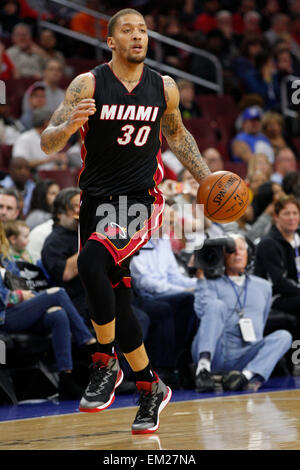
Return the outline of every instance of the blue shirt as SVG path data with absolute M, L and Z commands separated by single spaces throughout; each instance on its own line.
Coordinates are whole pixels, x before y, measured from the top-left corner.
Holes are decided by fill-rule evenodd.
M 252 153 L 265 153 L 268 157 L 270 162 L 273 163 L 274 161 L 274 152 L 272 147 L 267 137 L 261 133 L 253 134 L 249 134 L 245 132 L 239 132 L 235 137 L 232 142 L 232 143 L 236 141 L 241 141 L 247 143 L 251 149 Z M 244 161 L 232 153 L 231 160 L 238 162 Z
M 188 277 L 182 274 L 178 265 L 176 259 L 172 250 L 170 240 L 167 238 L 152 239 L 140 250 L 138 255 L 133 257 L 130 266 L 131 274 L 134 285 L 139 293 L 146 296 L 178 293 L 184 292 L 187 288 L 191 289 L 196 287 L 197 279 Z

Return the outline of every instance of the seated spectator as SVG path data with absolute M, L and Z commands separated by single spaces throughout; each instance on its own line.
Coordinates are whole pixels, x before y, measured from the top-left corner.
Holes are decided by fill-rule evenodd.
M 4 37 L 10 37 L 14 27 L 20 20 L 20 5 L 18 0 L 7 0 L 1 3 L 0 11 L 0 15 L 1 35 Z
M 89 317 L 85 299 L 84 289 L 78 274 L 77 260 L 78 256 L 78 221 L 80 197 L 80 192 L 79 188 L 64 188 L 56 197 L 53 204 L 53 218 L 54 222 L 52 231 L 46 239 L 43 246 L 41 260 L 52 281 L 57 285 L 65 288 L 72 301 L 81 315 L 88 319 Z
M 0 79 L 2 80 L 6 80 L 14 78 L 18 77 L 17 76 L 17 75 L 14 64 L 13 63 L 8 55 L 5 50 L 5 46 L 0 42 Z
M 263 278 L 271 280 L 273 291 L 273 300 L 272 307 L 277 310 L 293 314 L 299 321 L 300 295 L 300 258 L 299 254 L 300 246 L 300 234 L 299 230 L 300 218 L 300 204 L 293 195 L 286 195 L 279 199 L 275 204 L 274 224 L 268 233 L 260 242 L 257 247 L 255 263 L 255 274 Z
M 42 75 L 44 59 L 43 61 L 44 52 L 33 42 L 30 27 L 24 23 L 19 23 L 13 28 L 12 37 L 13 46 L 7 49 L 7 53 L 14 65 L 20 77 L 25 77 L 29 76 L 37 79 L 41 79 Z
M 216 28 L 216 20 L 215 15 L 219 9 L 219 0 L 205 0 L 203 3 L 203 12 L 197 16 L 193 26 L 195 31 L 200 31 L 206 34 L 212 30 Z
M 248 186 L 250 194 L 250 201 L 252 201 L 254 196 L 256 196 L 260 187 L 261 186 L 268 181 L 266 174 L 259 170 L 257 170 L 251 174 L 248 178 Z
M 261 15 L 256 11 L 249 11 L 244 15 L 243 19 L 244 23 L 244 36 L 253 35 L 257 35 L 258 37 L 262 37 L 261 20 Z
M 65 63 L 65 59 L 63 53 L 60 51 L 55 49 L 56 45 L 56 38 L 55 34 L 52 30 L 46 29 L 44 29 L 40 32 L 38 40 L 39 45 L 43 50 L 45 54 L 45 64 L 46 66 L 48 62 L 51 58 L 52 59 L 59 61 L 62 65 Z
M 52 218 L 37 226 L 30 231 L 29 236 L 29 242 L 27 248 L 29 252 L 34 264 L 41 260 L 41 255 L 45 240 L 52 231 L 53 225 L 53 220 Z
M 70 22 L 70 29 L 73 31 L 88 35 L 92 37 L 96 37 L 99 39 L 106 39 L 107 31 L 107 20 L 98 19 L 91 15 L 85 12 L 81 11 L 74 14 Z M 86 0 L 85 5 L 88 8 L 95 11 L 95 12 L 100 11 L 100 6 L 98 0 Z
M 12 220 L 16 220 L 19 216 L 23 206 L 23 202 L 20 201 L 20 195 L 15 189 L 11 188 L 0 188 L 0 221 L 4 222 Z
M 202 156 L 209 168 L 211 172 L 222 171 L 224 170 L 224 163 L 222 157 L 222 156 L 218 150 L 214 148 L 207 148 L 202 152 Z
M 179 90 L 180 97 L 179 108 L 181 112 L 183 120 L 184 119 L 197 118 L 202 116 L 202 112 L 195 100 L 195 88 L 193 83 L 187 80 L 181 79 L 177 81 L 177 85 Z
M 250 107 L 245 109 L 242 116 L 243 123 L 242 124 L 242 131 L 237 134 L 232 141 L 231 145 L 232 151 L 232 160 L 238 162 L 244 162 L 248 163 L 253 156 L 254 153 L 263 153 L 268 156 L 270 163 L 274 163 L 274 152 L 271 145 L 266 136 L 263 135 L 261 131 L 261 126 L 262 114 L 258 108 L 254 107 Z
M 5 104 L 0 104 L 0 144 L 11 145 L 14 143 L 21 133 L 25 130 L 24 127 L 19 120 L 14 117 L 11 113 L 11 106 L 7 103 Z
M 244 18 L 245 14 L 256 9 L 256 0 L 242 0 L 239 4 L 237 8 L 237 10 L 233 15 L 233 19 L 232 17 L 234 31 L 238 34 L 243 34 L 244 32 Z
M 269 29 L 271 25 L 271 19 L 276 15 L 280 13 L 281 13 L 281 8 L 280 4 L 278 0 L 266 0 L 266 2 L 264 2 L 264 5 L 261 12 L 263 16 L 262 21 L 262 25 L 263 31 L 269 30 Z
M 173 317 L 175 332 L 175 344 L 178 352 L 182 350 L 190 347 L 192 335 L 194 334 L 197 323 L 193 308 L 193 301 L 194 297 L 193 292 L 197 281 L 182 274 L 171 247 L 170 238 L 163 234 L 161 238 L 151 239 L 140 251 L 138 255 L 132 258 L 130 267 L 134 289 L 140 297 L 166 303 L 171 307 L 173 313 Z M 165 218 L 164 226 L 167 227 L 167 222 Z
M 240 53 L 233 61 L 233 69 L 238 78 L 244 82 L 246 76 L 251 70 L 251 72 L 255 71 L 255 57 L 264 50 L 264 41 L 260 37 L 254 36 L 245 36 L 241 44 Z
M 248 72 L 243 79 L 243 83 L 246 93 L 257 93 L 264 99 L 264 109 L 267 110 L 271 109 L 275 110 L 280 109 L 280 103 L 281 99 L 278 73 L 277 73 L 272 55 L 267 50 L 256 55 L 255 60 L 255 69 Z
M 38 225 L 42 224 L 48 220 L 52 217 L 52 213 L 53 203 L 56 197 L 60 190 L 59 185 L 53 180 L 42 180 L 36 184 L 32 196 L 29 213 L 26 218 L 26 223 L 31 230 Z
M 292 150 L 288 147 L 283 147 L 277 152 L 275 160 L 275 172 L 272 174 L 271 179 L 272 181 L 277 183 L 282 184 L 283 178 L 290 172 L 297 171 L 297 161 L 295 155 Z
M 8 239 L 10 247 L 9 250 L 9 256 L 16 261 L 21 260 L 34 264 L 32 259 L 27 249 L 29 233 L 29 227 L 24 221 L 18 220 L 6 222 L 4 226 L 6 237 Z
M 280 48 L 275 54 L 275 58 L 278 75 L 279 81 L 281 84 L 282 79 L 289 75 L 295 75 L 299 76 L 300 69 L 300 65 L 299 61 L 295 58 L 289 48 Z
M 52 344 L 59 377 L 59 399 L 78 399 L 82 396 L 83 390 L 76 383 L 73 377 L 72 370 L 73 369 L 71 335 L 72 334 L 75 341 L 84 351 L 95 352 L 96 341 L 73 305 L 63 288 L 51 288 L 39 293 L 29 290 L 11 290 L 7 288 L 1 276 L 0 277 L 0 329 L 8 333 L 31 332 L 46 334 L 52 333 Z M 1 244 L 0 263 L 2 269 L 20 277 L 18 268 L 14 261 L 9 258 L 9 244 L 0 221 L 0 232 Z
M 249 161 L 247 167 L 247 176 L 248 178 L 252 176 L 252 174 L 259 170 L 260 171 L 264 174 L 266 175 L 267 181 L 269 181 L 273 172 L 273 166 L 266 155 L 262 153 L 255 153 Z
M 270 204 L 276 200 L 283 195 L 282 185 L 271 181 L 267 181 L 267 182 L 261 185 L 258 189 L 257 194 L 253 198 L 251 205 L 253 210 L 253 221 L 255 221 L 265 210 L 268 206 Z
M 264 114 L 262 121 L 262 132 L 268 139 L 273 149 L 275 154 L 280 150 L 289 146 L 289 140 L 284 134 L 284 118 L 278 113 L 273 111 L 269 111 Z
M 289 16 L 283 13 L 279 13 L 277 14 L 271 18 L 271 26 L 269 30 L 265 32 L 265 36 L 269 43 L 271 47 L 275 45 L 276 41 L 281 38 L 281 35 L 286 32 L 289 32 L 290 24 L 290 20 Z
M 45 102 L 44 106 L 52 112 L 55 110 L 64 99 L 64 90 L 59 87 L 63 74 L 63 65 L 59 60 L 55 59 L 50 59 L 46 64 L 43 74 L 43 81 L 39 83 L 43 89 L 45 93 Z M 26 92 L 24 96 L 22 106 L 23 112 L 27 112 L 28 110 L 33 108 L 31 101 L 32 101 L 32 86 Z
M 26 94 L 28 104 L 25 111 L 24 110 L 20 118 L 20 121 L 26 130 L 32 129 L 33 125 L 33 111 L 40 109 L 47 109 L 46 104 L 46 92 L 45 85 L 41 82 L 36 82 L 30 86 Z
M 35 187 L 35 183 L 32 178 L 30 168 L 28 161 L 24 158 L 20 157 L 16 157 L 11 160 L 9 167 L 9 173 L 4 179 L 0 181 L 0 185 L 4 188 L 11 188 L 15 189 L 22 195 L 23 201 L 23 216 L 25 217 L 28 213 L 30 206 L 33 192 Z
M 291 347 L 292 338 L 289 332 L 285 330 L 279 330 L 264 337 L 264 329 L 270 311 L 272 290 L 269 282 L 247 273 L 246 268 L 248 260 L 247 243 L 242 235 L 234 235 L 236 247 L 235 252 L 229 254 L 224 251 L 225 263 L 225 274 L 217 279 L 206 279 L 203 270 L 197 269 L 197 275 L 198 279 L 195 294 L 195 311 L 200 320 L 200 325 L 192 345 L 192 355 L 196 370 L 195 377 L 196 391 L 201 392 L 215 391 L 215 384 L 212 373 L 223 373 L 222 384 L 224 391 L 232 391 L 248 389 L 256 390 L 269 378 L 277 363 Z
M 286 174 L 286 175 L 283 179 L 282 183 L 282 187 L 285 194 L 290 195 L 290 194 L 294 195 L 296 199 L 300 202 L 300 172 L 298 171 L 294 171 Z
M 67 158 L 64 152 L 56 153 L 47 156 L 42 150 L 40 144 L 40 138 L 42 133 L 48 124 L 52 113 L 46 109 L 36 109 L 33 113 L 33 128 L 20 135 L 13 147 L 12 154 L 13 158 L 18 157 L 23 157 L 27 159 L 33 174 L 38 170 L 60 169 L 66 166 Z

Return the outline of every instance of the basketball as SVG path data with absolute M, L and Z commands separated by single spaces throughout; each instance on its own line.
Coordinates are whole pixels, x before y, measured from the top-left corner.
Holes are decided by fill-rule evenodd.
M 229 171 L 219 171 L 211 174 L 204 178 L 199 187 L 197 195 L 197 200 L 198 204 L 203 204 L 204 208 L 204 215 L 214 222 L 222 223 L 226 223 L 234 221 L 238 219 L 244 214 L 249 202 L 249 191 L 247 186 L 243 179 L 236 174 Z

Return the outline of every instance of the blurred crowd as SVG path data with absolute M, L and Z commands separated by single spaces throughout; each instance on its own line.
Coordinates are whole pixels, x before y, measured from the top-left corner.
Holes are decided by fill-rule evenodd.
M 211 352 L 201 349 L 192 357 L 192 347 L 199 338 L 203 305 L 197 301 L 202 275 L 191 274 L 193 254 L 207 240 L 238 232 L 252 247 L 252 273 L 270 281 L 277 301 L 267 303 L 271 313 L 262 319 L 263 312 L 259 312 L 261 342 L 264 334 L 284 329 L 282 352 L 261 382 L 270 376 L 278 360 L 285 354 L 286 363 L 281 363 L 280 374 L 294 374 L 288 354 L 292 338 L 296 339 L 299 331 L 298 321 L 300 276 L 299 258 L 300 188 L 299 162 L 300 158 L 298 105 L 291 102 L 292 87 L 284 80 L 291 75 L 300 78 L 300 0 L 181 0 L 132 0 L 125 5 L 143 12 L 149 29 L 215 55 L 221 63 L 224 83 L 224 96 L 217 96 L 204 87 L 174 76 L 180 93 L 180 108 L 185 125 L 193 135 L 211 171 L 231 170 L 245 178 L 250 192 L 250 204 L 244 215 L 235 222 L 224 224 L 214 223 L 197 212 L 196 198 L 198 185 L 172 153 L 164 140 L 162 156 L 166 177 L 161 186 L 166 198 L 165 219 L 169 222 L 162 227 L 159 239 L 153 240 L 132 263 L 134 292 L 132 306 L 141 323 L 151 362 L 172 387 L 196 387 L 200 391 L 212 390 L 210 371 Z M 77 242 L 79 190 L 76 186 L 81 164 L 80 134 L 74 135 L 62 151 L 46 156 L 40 148 L 40 137 L 53 112 L 62 101 L 65 89 L 74 76 L 109 58 L 105 51 L 100 57 L 94 47 L 38 26 L 41 19 L 102 40 L 106 37 L 106 19 L 96 20 L 88 13 L 79 10 L 83 6 L 109 17 L 122 7 L 122 1 L 77 0 L 78 11 L 46 0 L 0 0 L 0 79 L 6 83 L 6 102 L 0 104 L 0 214 L 1 266 L 8 256 L 15 267 L 10 269 L 18 274 L 24 262 L 38 266 L 46 276 L 48 286 L 59 288 L 60 318 L 62 336 L 72 334 L 62 325 L 66 318 L 81 318 L 83 335 L 72 331 L 84 358 L 93 348 L 94 340 L 77 267 Z M 150 38 L 148 57 L 216 83 L 216 70 L 207 58 Z M 71 349 L 61 354 L 61 344 L 53 342 L 54 355 L 66 354 L 66 362 L 57 360 L 56 367 L 60 374 L 59 390 L 61 397 L 80 397 L 81 390 L 71 377 L 73 368 Z M 31 323 L 19 325 L 7 322 L 0 329 L 9 333 L 36 331 L 37 323 L 43 321 L 43 335 L 54 327 L 46 322 L 48 305 L 40 304 L 40 318 L 31 316 Z M 10 302 L 0 307 L 0 313 L 32 300 L 22 289 L 11 289 Z M 267 258 L 260 254 L 265 238 L 283 238 Z M 295 117 L 285 115 L 282 106 L 282 84 Z M 279 244 L 289 243 L 287 232 L 295 245 L 285 247 L 290 256 L 281 253 Z M 239 376 L 238 387 L 246 386 L 251 379 L 246 368 L 246 378 Z M 286 275 L 295 289 L 280 284 L 277 278 Z M 277 256 L 280 251 L 281 267 L 269 266 L 272 259 Z M 128 389 L 132 391 L 131 377 L 128 371 Z M 197 354 L 200 350 L 202 362 L 199 367 Z M 8 292 L 4 289 L 0 294 L 2 301 Z M 33 308 L 38 311 L 38 301 Z M 159 274 L 154 271 L 160 265 Z

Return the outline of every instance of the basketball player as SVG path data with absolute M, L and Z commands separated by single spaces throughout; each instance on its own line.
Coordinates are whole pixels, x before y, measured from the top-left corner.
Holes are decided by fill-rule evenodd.
M 135 10 L 125 9 L 116 13 L 109 21 L 107 43 L 113 52 L 111 62 L 95 67 L 92 71 L 77 76 L 68 87 L 64 101 L 54 113 L 48 127 L 43 133 L 41 139 L 41 147 L 47 154 L 59 151 L 65 146 L 71 135 L 80 129 L 82 138 L 82 154 L 83 166 L 78 183 L 82 191 L 80 213 L 80 253 L 78 259 L 79 274 L 86 292 L 88 306 L 98 342 L 98 353 L 93 354 L 93 370 L 90 381 L 80 403 L 80 410 L 90 412 L 103 410 L 113 403 L 115 389 L 121 383 L 123 376 L 115 350 L 115 339 L 136 376 L 136 384 L 140 394 L 140 406 L 132 427 L 132 433 L 152 433 L 159 427 L 159 414 L 171 398 L 171 390 L 159 378 L 150 364 L 143 342 L 141 329 L 131 310 L 129 259 L 148 241 L 151 235 L 161 224 L 164 201 L 158 186 L 163 177 L 160 153 L 160 134 L 161 128 L 171 149 L 199 183 L 210 171 L 201 156 L 194 139 L 183 125 L 178 107 L 179 94 L 174 80 L 167 76 L 163 77 L 144 65 L 148 42 L 147 28 L 143 16 Z M 138 206 L 138 223 L 135 228 Z

